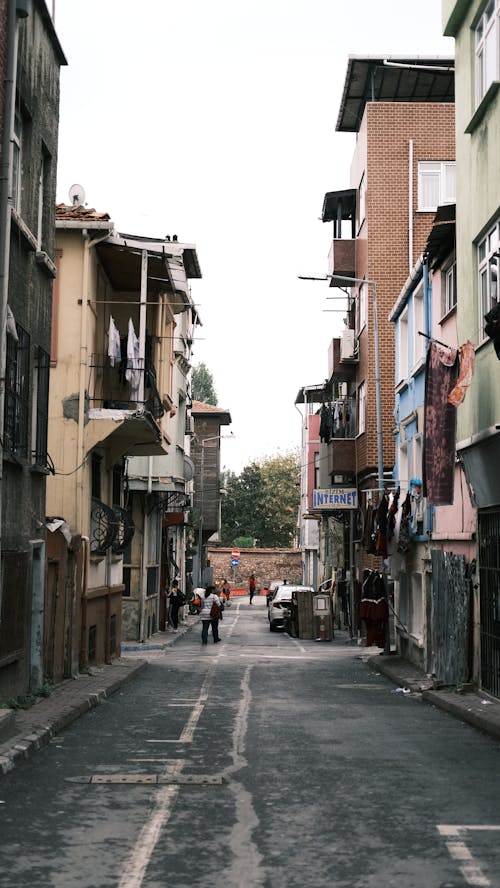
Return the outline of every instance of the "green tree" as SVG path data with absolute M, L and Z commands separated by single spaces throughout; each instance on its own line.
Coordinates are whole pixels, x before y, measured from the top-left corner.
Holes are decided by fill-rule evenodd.
M 239 477 L 230 472 L 223 476 L 222 485 L 226 491 L 222 504 L 221 543 L 227 546 L 238 545 L 237 538 L 250 537 L 257 540 L 257 546 L 273 548 L 289 547 L 293 542 L 296 529 L 297 514 L 300 498 L 300 463 L 298 450 L 265 459 L 259 462 L 255 461 L 245 467 Z
M 194 366 L 192 372 L 192 399 L 215 406 L 217 405 L 217 394 L 215 389 L 214 380 L 212 375 L 204 363 L 202 362 Z

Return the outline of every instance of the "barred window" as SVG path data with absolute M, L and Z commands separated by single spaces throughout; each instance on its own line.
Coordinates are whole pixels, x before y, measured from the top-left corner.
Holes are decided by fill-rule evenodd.
M 35 464 L 43 466 L 47 464 L 48 407 L 50 355 L 42 349 L 38 348 L 34 379 L 33 404 L 34 419 L 33 428 L 33 457 Z
M 29 398 L 30 348 L 30 335 L 17 323 L 17 342 L 13 334 L 7 333 L 6 354 L 5 410 L 4 417 L 4 451 L 28 459 L 28 432 Z

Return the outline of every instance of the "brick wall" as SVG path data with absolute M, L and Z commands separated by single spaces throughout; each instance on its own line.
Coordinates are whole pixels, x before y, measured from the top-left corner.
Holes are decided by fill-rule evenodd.
M 413 249 L 411 263 L 412 267 L 422 253 L 435 214 L 418 212 L 418 162 L 455 160 L 455 105 L 444 103 L 380 103 L 367 103 L 352 169 L 356 180 L 366 169 L 366 219 L 357 238 L 364 248 L 356 251 L 356 275 L 376 282 L 378 317 L 384 462 L 385 468 L 392 468 L 394 461 L 393 411 L 394 401 L 394 327 L 387 317 L 410 273 L 409 245 L 409 140 L 413 140 L 413 172 L 412 181 L 413 203 Z M 357 379 L 359 383 L 365 380 L 367 393 L 366 432 L 357 442 L 357 470 L 361 473 L 377 469 L 376 397 L 374 365 L 373 290 L 370 286 L 368 297 L 368 321 L 360 340 L 360 360 Z M 359 187 L 359 181 L 352 180 L 352 187 Z
M 238 567 L 234 570 L 231 566 L 231 558 L 232 548 L 220 548 L 208 549 L 208 558 L 213 571 L 214 579 L 217 584 L 226 578 L 233 587 L 247 586 L 250 574 L 254 573 L 257 587 L 262 587 L 275 580 L 286 579 L 290 582 L 302 582 L 301 550 L 295 549 L 266 549 L 262 548 L 240 549 L 240 558 Z

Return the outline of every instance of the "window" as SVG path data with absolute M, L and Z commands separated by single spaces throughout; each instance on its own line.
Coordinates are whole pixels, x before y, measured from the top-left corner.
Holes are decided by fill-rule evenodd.
M 36 465 L 47 466 L 47 460 L 48 403 L 50 355 L 39 347 L 38 351 L 33 384 L 33 416 L 32 439 L 33 459 Z
M 439 205 L 455 203 L 456 187 L 455 162 L 441 162 L 437 161 L 429 162 L 420 161 L 418 165 L 418 211 L 435 211 Z
M 409 477 L 408 464 L 408 447 L 406 442 L 399 445 L 398 462 L 398 482 L 407 490 Z
M 367 285 L 364 283 L 362 283 L 359 288 L 358 297 L 358 332 L 360 332 L 366 324 L 367 318 Z
M 423 287 L 421 284 L 415 291 L 413 295 L 413 366 L 417 365 L 425 356 L 425 337 L 421 336 L 420 331 L 425 332 L 424 302 L 423 293 Z
M 480 319 L 484 317 L 498 301 L 499 297 L 498 282 L 500 259 L 500 220 L 498 220 L 478 245 L 478 286 Z
M 479 104 L 493 81 L 500 79 L 500 0 L 490 0 L 480 18 L 475 31 L 476 55 L 476 103 Z
M 93 499 L 97 500 L 101 500 L 101 469 L 102 457 L 94 452 L 91 456 L 91 490 Z
M 363 172 L 359 187 L 359 223 L 358 227 L 362 227 L 361 226 L 365 218 L 366 206 L 366 177 Z
M 46 245 L 47 221 L 48 208 L 50 203 L 50 165 L 51 159 L 49 153 L 44 149 L 41 156 L 40 163 L 40 171 L 38 187 L 38 204 L 37 227 L 37 240 L 38 250 L 43 250 Z
M 19 324 L 16 324 L 17 340 L 11 333 L 7 332 L 6 353 L 5 408 L 4 419 L 4 447 L 7 452 L 28 459 L 28 433 L 30 366 L 30 336 Z
M 400 316 L 397 327 L 398 337 L 398 349 L 397 372 L 397 382 L 405 381 L 408 375 L 409 364 L 408 353 L 408 308 L 406 307 Z
M 454 261 L 444 272 L 444 300 L 443 313 L 446 314 L 452 310 L 457 304 L 457 285 L 456 262 Z
M 422 477 L 422 460 L 423 456 L 422 435 L 415 435 L 412 440 L 411 445 L 411 469 L 410 476 L 420 478 Z
M 14 125 L 12 141 L 13 147 L 12 189 L 12 207 L 20 214 L 21 204 L 21 187 L 22 165 L 22 144 L 23 122 L 20 110 L 16 109 L 14 117 Z
M 365 431 L 366 399 L 366 386 L 364 381 L 358 386 L 358 433 L 360 434 Z

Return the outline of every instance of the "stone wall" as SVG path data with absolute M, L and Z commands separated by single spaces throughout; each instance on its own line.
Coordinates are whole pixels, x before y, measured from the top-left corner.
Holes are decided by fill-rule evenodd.
M 233 549 L 229 547 L 214 547 L 208 549 L 208 559 L 213 572 L 214 581 L 218 583 L 226 578 L 232 587 L 246 587 L 251 573 L 255 575 L 257 588 L 267 586 L 273 581 L 285 579 L 289 582 L 302 583 L 302 572 L 301 551 L 297 549 L 251 548 L 240 550 L 239 566 L 234 569 L 231 565 L 231 557 Z

